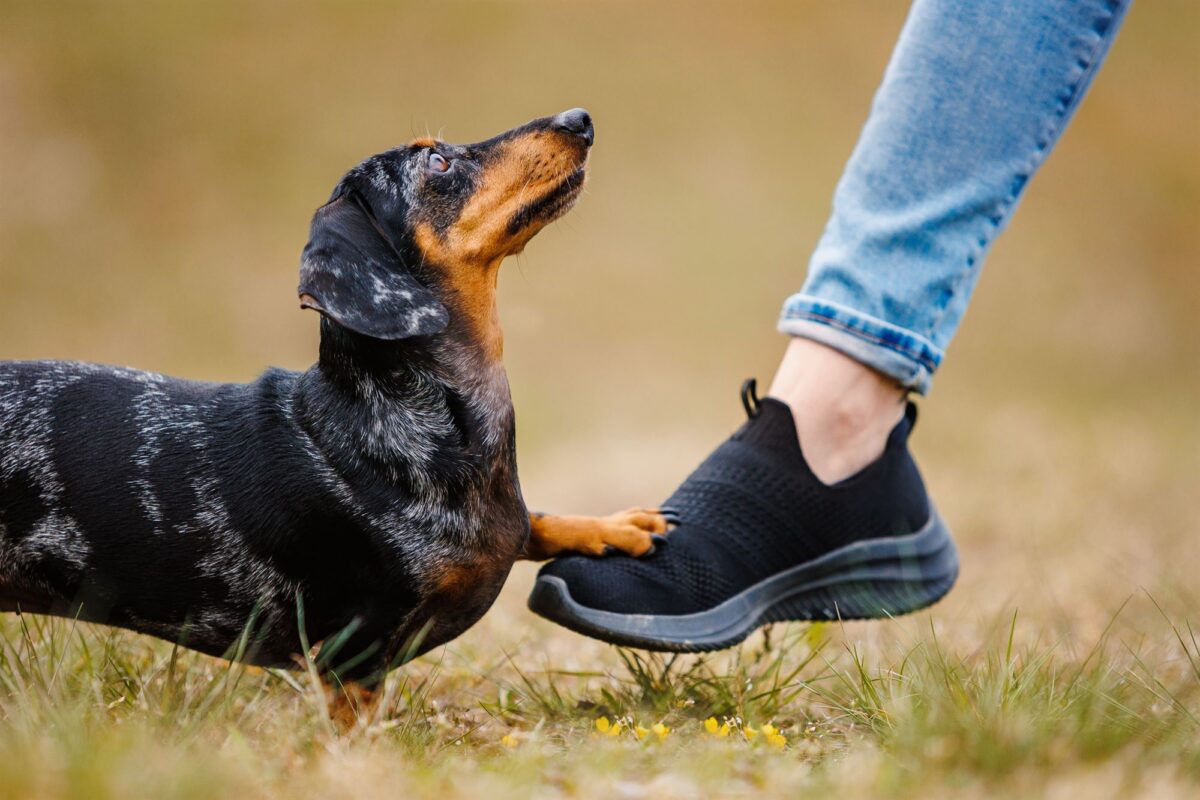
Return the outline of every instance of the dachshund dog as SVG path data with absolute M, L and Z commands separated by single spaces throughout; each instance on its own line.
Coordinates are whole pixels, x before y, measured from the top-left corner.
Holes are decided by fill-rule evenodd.
M 646 554 L 669 525 L 662 512 L 637 509 L 603 518 L 529 515 L 516 476 L 514 415 L 504 367 L 495 291 L 500 263 L 574 205 L 583 185 L 594 130 L 588 112 L 576 109 L 532 122 L 478 144 L 458 146 L 424 138 L 369 158 L 348 172 L 314 217 L 300 268 L 300 306 L 320 313 L 319 362 L 303 374 L 271 368 L 250 384 L 198 383 L 127 369 L 66 362 L 0 362 L 0 610 L 60 615 L 131 629 L 214 655 L 263 666 L 292 666 L 311 653 L 322 672 L 369 687 L 396 665 L 462 634 L 490 608 L 516 559 L 546 559 L 561 552 Z

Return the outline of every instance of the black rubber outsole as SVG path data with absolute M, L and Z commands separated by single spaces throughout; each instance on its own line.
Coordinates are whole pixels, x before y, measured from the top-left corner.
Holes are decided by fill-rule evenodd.
M 704 652 L 736 646 L 760 626 L 775 622 L 880 619 L 912 613 L 936 603 L 951 589 L 958 575 L 958 554 L 947 527 L 934 510 L 926 526 L 909 536 L 862 540 L 767 578 L 709 610 L 685 615 L 620 614 L 584 607 L 573 600 L 563 579 L 552 576 L 539 576 L 527 604 L 537 614 L 581 634 L 619 645 L 664 652 Z

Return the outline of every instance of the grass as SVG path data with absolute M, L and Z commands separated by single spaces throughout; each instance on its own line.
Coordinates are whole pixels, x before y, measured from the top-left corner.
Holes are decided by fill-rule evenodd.
M 734 795 L 755 790 L 776 793 L 837 788 L 840 793 L 895 796 L 954 788 L 966 796 L 1022 792 L 1106 764 L 1107 790 L 1194 792 L 1200 785 L 1200 647 L 1189 621 L 1173 619 L 1145 597 L 1131 605 L 1153 608 L 1158 623 L 1134 641 L 1113 633 L 1128 607 L 1115 612 L 1108 627 L 1084 649 L 1065 641 L 1028 640 L 1018 612 L 965 652 L 941 642 L 932 618 L 905 627 L 911 639 L 868 648 L 839 623 L 783 626 L 729 653 L 702 656 L 662 656 L 612 648 L 593 671 L 568 671 L 540 665 L 532 652 L 502 654 L 490 662 L 457 663 L 452 649 L 393 673 L 380 704 L 361 711 L 349 727 L 331 723 L 328 693 L 300 673 L 246 668 L 103 627 L 30 616 L 7 619 L 0 630 L 0 781 L 5 797 L 393 796 L 466 795 L 485 790 L 492 797 L 526 797 L 540 792 L 582 797 Z

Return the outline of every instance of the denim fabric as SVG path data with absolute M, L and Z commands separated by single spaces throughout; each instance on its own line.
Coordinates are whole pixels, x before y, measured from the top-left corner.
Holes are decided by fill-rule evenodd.
M 866 125 L 835 192 L 832 216 L 812 257 L 803 290 L 786 301 L 779 327 L 783 332 L 823 342 L 892 377 L 905 386 L 924 394 L 961 320 L 990 244 L 1006 224 L 1030 179 L 1061 134 L 1107 52 L 1129 0 L 916 0 L 876 95 Z

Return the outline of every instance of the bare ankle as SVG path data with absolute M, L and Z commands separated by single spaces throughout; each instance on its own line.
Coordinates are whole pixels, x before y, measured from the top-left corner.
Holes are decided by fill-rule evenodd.
M 825 483 L 831 484 L 853 475 L 873 462 L 882 454 L 888 435 L 903 414 L 905 391 L 890 378 L 831 348 L 808 339 L 794 338 L 790 343 L 768 394 L 788 404 L 792 411 L 803 453 L 814 474 Z

